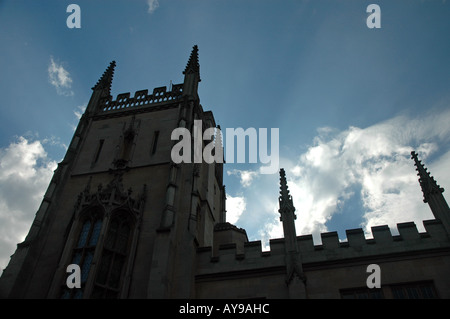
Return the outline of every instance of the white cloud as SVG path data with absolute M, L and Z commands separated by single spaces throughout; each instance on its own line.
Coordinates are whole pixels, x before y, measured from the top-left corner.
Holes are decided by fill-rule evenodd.
M 327 132 L 327 136 L 318 135 L 313 146 L 300 156 L 297 166 L 293 168 L 292 181 L 289 185 L 298 209 L 307 212 L 297 222 L 299 232 L 311 232 L 317 234 L 325 230 L 324 223 L 330 219 L 340 205 L 344 205 L 354 194 L 354 186 L 361 189 L 360 194 L 364 210 L 362 225 L 369 234 L 371 226 L 387 224 L 393 229 L 398 222 L 415 221 L 419 229 L 424 229 L 420 221 L 433 217 L 427 205 L 423 204 L 420 189 L 410 155 L 411 150 L 418 151 L 422 159 L 426 160 L 430 154 L 434 153 L 450 141 L 450 132 L 448 125 L 450 118 L 450 111 L 438 113 L 431 113 L 426 116 L 414 119 L 402 115 L 363 129 L 355 127 L 351 127 L 344 131 L 331 135 L 329 130 L 321 130 Z M 443 167 L 444 156 L 443 155 L 429 165 Z M 447 173 L 437 177 L 438 180 L 450 181 Z
M 159 1 L 157 0 L 147 0 L 148 9 L 148 13 L 152 14 L 159 6 Z
M 17 141 L 12 143 L 6 148 L 0 149 L 0 267 L 4 268 L 7 264 L 18 243 L 24 240 L 32 221 L 57 165 L 55 161 L 49 160 L 41 142 L 36 140 L 32 142 L 23 137 L 19 137 Z
M 244 197 L 240 196 L 236 196 L 234 197 L 228 194 L 226 194 L 227 199 L 226 204 L 227 215 L 226 221 L 232 224 L 235 224 L 239 219 L 243 212 L 245 211 L 246 207 L 246 202 Z
M 235 175 L 240 177 L 240 182 L 243 187 L 249 187 L 254 179 L 256 177 L 259 175 L 257 171 L 232 169 L 234 170 L 229 170 L 227 171 L 227 175 Z
M 69 89 L 71 89 L 72 80 L 69 73 L 62 65 L 55 62 L 52 56 L 50 58 L 50 62 L 48 67 L 48 71 L 49 81 L 56 89 L 59 95 L 71 96 L 75 93 Z
M 296 161 L 281 159 L 281 166 L 286 170 L 289 190 L 293 198 L 297 216 L 296 225 L 297 235 L 312 234 L 316 243 L 320 243 L 320 233 L 337 229 L 327 229 L 326 223 L 339 211 L 343 220 L 358 213 L 361 226 L 370 237 L 370 227 L 387 224 L 395 234 L 397 223 L 414 221 L 420 231 L 425 231 L 421 221 L 434 218 L 427 204 L 422 203 L 423 198 L 413 162 L 410 158 L 410 151 L 415 150 L 441 186 L 450 190 L 450 172 L 447 167 L 450 160 L 450 151 L 446 152 L 450 143 L 450 110 L 439 112 L 432 112 L 420 117 L 398 116 L 365 128 L 351 127 L 342 131 L 326 128 L 319 129 L 313 143 Z M 260 236 L 264 244 L 268 239 L 284 237 L 279 219 L 277 196 L 272 186 L 279 181 L 273 177 L 258 175 L 258 183 L 250 184 L 243 188 L 241 196 L 245 197 L 247 204 L 247 210 L 240 219 L 248 222 L 240 227 L 250 228 Z M 227 175 L 233 174 L 240 177 L 242 186 L 246 185 L 241 171 L 231 172 Z M 260 220 L 258 227 L 254 226 L 254 220 Z M 348 205 L 358 200 L 359 205 Z M 346 230 L 356 225 L 347 226 L 343 225 Z M 340 230 L 339 237 L 346 238 Z M 351 206 L 354 211 L 349 211 Z

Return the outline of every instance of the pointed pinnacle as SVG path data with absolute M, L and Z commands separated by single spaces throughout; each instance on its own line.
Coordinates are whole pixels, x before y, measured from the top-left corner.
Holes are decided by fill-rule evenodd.
M 292 196 L 289 193 L 289 192 L 286 179 L 285 171 L 282 167 L 280 170 L 280 194 L 279 199 L 280 209 L 288 206 L 293 208 L 294 209 L 292 200 Z
M 289 192 L 286 179 L 285 171 L 282 167 L 280 170 L 280 197 L 285 197 L 289 196 Z
M 422 178 L 429 177 L 430 177 L 428 172 L 427 171 L 427 170 L 422 163 L 418 158 L 417 152 L 413 151 L 411 153 L 411 159 L 414 159 L 415 163 L 416 169 L 418 172 L 418 174 L 416 174 Z
M 217 125 L 216 130 L 216 145 L 220 146 L 218 147 L 223 147 L 223 145 L 222 134 L 220 125 Z
M 110 94 L 111 87 L 114 73 L 115 65 L 116 67 L 116 62 L 112 61 L 97 83 L 92 89 L 95 90 L 101 90 L 106 89 L 108 94 Z
M 186 67 L 184 71 L 183 70 L 183 74 L 196 73 L 200 73 L 199 68 L 200 70 L 198 51 L 198 46 L 196 45 L 194 45 L 191 53 Z
M 417 172 L 418 170 L 419 181 L 424 197 L 423 202 L 427 203 L 431 194 L 436 193 L 441 193 L 445 190 L 439 186 L 434 179 L 427 170 L 419 159 L 416 152 L 412 150 L 411 155 L 411 159 L 414 159 L 416 168 Z

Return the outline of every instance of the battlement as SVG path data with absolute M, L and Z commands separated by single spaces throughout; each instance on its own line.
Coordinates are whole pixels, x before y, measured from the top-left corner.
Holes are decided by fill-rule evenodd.
M 166 86 L 154 88 L 152 94 L 149 95 L 147 89 L 138 91 L 136 91 L 133 97 L 130 97 L 130 92 L 126 93 L 118 94 L 116 100 L 112 100 L 112 97 L 105 98 L 100 101 L 100 108 L 101 112 L 107 112 L 121 110 L 128 108 L 132 108 L 143 107 L 156 104 L 169 102 L 178 100 L 182 97 L 183 91 L 183 84 L 172 85 L 171 91 L 168 91 Z
M 312 265 L 321 265 L 351 262 L 357 260 L 379 260 L 385 258 L 405 258 L 416 254 L 430 252 L 443 248 L 450 249 L 450 240 L 441 221 L 437 220 L 427 220 L 423 222 L 426 232 L 419 232 L 414 222 L 401 223 L 397 224 L 398 235 L 393 235 L 387 225 L 371 227 L 373 238 L 366 238 L 362 228 L 346 230 L 347 241 L 340 241 L 338 232 L 321 233 L 322 244 L 318 245 L 314 244 L 312 235 L 297 236 L 297 242 L 303 266 Z M 215 251 L 210 247 L 203 247 L 199 249 L 197 254 L 198 270 L 198 275 L 206 275 L 221 272 L 232 272 L 249 270 L 255 268 L 278 268 L 283 267 L 285 263 L 285 238 L 270 239 L 270 251 L 263 251 L 261 241 L 244 242 L 243 250 L 237 250 L 237 244 L 223 244 Z

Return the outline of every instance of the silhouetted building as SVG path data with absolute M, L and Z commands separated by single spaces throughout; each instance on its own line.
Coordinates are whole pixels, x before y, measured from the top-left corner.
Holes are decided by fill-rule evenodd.
M 417 167 L 425 202 L 429 204 L 436 219 L 423 222 L 426 232 L 420 234 L 413 222 L 397 224 L 399 235 L 393 236 L 387 226 L 372 227 L 373 238 L 366 239 L 362 229 L 346 230 L 347 241 L 341 243 L 336 232 L 321 233 L 322 245 L 314 245 L 311 235 L 297 236 L 294 221 L 296 217 L 284 170 L 280 170 L 279 211 L 285 238 L 270 240 L 270 251 L 262 251 L 261 241 L 248 241 L 246 231 L 226 222 L 225 194 L 222 163 L 173 163 L 170 152 L 177 141 L 170 140 L 175 128 L 192 129 L 194 120 L 202 120 L 203 130 L 217 127 L 212 111 L 203 111 L 197 91 L 200 78 L 198 48 L 194 46 L 185 70 L 183 83 L 153 89 L 150 95 L 147 90 L 138 91 L 131 97 L 129 93 L 119 94 L 114 101 L 110 92 L 115 65 L 113 61 L 94 87 L 91 98 L 75 132 L 63 161 L 59 163 L 25 241 L 19 244 L 0 280 L 0 295 L 5 298 L 364 298 L 450 298 L 450 211 L 439 187 L 413 152 L 412 156 Z M 81 288 L 67 288 L 68 264 L 80 265 L 81 271 Z M 369 288 L 366 283 L 369 276 L 367 266 L 377 264 L 381 271 L 381 288 Z M 220 136 L 214 142 L 216 147 L 222 147 Z

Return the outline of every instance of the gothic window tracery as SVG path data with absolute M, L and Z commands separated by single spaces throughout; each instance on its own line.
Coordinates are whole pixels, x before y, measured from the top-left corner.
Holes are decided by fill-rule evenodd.
M 103 222 L 103 214 L 101 209 L 97 207 L 88 210 L 80 220 L 81 222 L 81 226 L 75 246 L 72 253 L 71 264 L 75 264 L 80 266 L 81 274 L 81 288 L 74 289 L 70 289 L 66 287 L 63 289 L 62 298 L 65 299 L 78 299 L 82 298 L 90 270 L 91 270 L 92 262 L 99 238 Z
M 122 279 L 126 264 L 130 244 L 130 240 L 132 236 L 133 222 L 126 211 L 120 211 L 112 214 L 102 251 L 102 255 L 98 272 L 96 277 L 94 290 L 92 296 L 94 298 L 117 298 L 120 290 L 121 279 Z
M 84 190 L 80 193 L 75 206 L 75 221 L 72 226 L 70 238 L 74 238 L 67 241 L 63 259 L 64 265 L 77 264 L 80 268 L 80 276 L 81 288 L 68 288 L 66 282 L 67 274 L 62 275 L 60 297 L 65 299 L 86 298 L 119 298 L 123 295 L 129 282 L 125 279 L 133 264 L 132 260 L 136 247 L 139 230 L 138 226 L 141 221 L 141 214 L 145 200 L 146 188 L 144 183 L 142 193 L 132 197 L 132 188 L 125 190 L 122 183 L 122 177 L 123 171 L 116 171 L 112 180 L 104 188 L 100 182 L 95 192 L 91 193 L 90 178 Z

